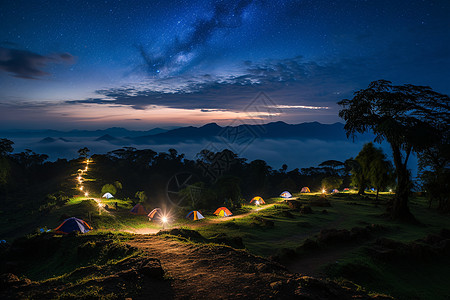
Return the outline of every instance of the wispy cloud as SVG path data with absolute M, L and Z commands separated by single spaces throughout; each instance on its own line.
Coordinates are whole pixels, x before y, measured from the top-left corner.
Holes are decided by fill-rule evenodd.
M 0 70 L 8 73 L 15 77 L 25 79 L 36 79 L 43 76 L 49 75 L 51 74 L 43 70 L 47 65 L 53 63 L 67 63 L 71 64 L 74 63 L 74 57 L 68 53 L 57 53 L 46 55 L 38 54 L 27 50 L 23 50 L 10 47 L 0 47 Z M 12 43 L 7 43 L 6 45 L 12 46 Z
M 70 104 L 93 104 L 110 105 L 114 104 L 128 106 L 138 110 L 144 110 L 159 106 L 182 109 L 200 109 L 204 111 L 218 110 L 241 111 L 262 91 L 268 94 L 278 108 L 293 109 L 323 110 L 330 109 L 344 95 L 350 95 L 354 86 L 342 81 L 344 77 L 353 76 L 346 74 L 346 70 L 350 65 L 353 70 L 357 67 L 355 63 L 351 65 L 346 61 L 338 63 L 320 65 L 314 62 L 305 62 L 301 56 L 289 59 L 277 60 L 269 60 L 259 63 L 245 62 L 232 73 L 195 75 L 190 74 L 161 78 L 152 78 L 144 83 L 132 84 L 118 88 L 105 89 L 97 91 L 98 97 L 66 102 Z

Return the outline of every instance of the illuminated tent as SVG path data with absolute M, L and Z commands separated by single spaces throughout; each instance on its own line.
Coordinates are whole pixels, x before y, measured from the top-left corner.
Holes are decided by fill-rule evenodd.
M 54 229 L 56 233 L 67 234 L 76 231 L 78 231 L 82 233 L 85 233 L 93 229 L 92 227 L 83 220 L 73 217 L 72 217 L 65 220 L 55 229 Z
M 143 205 L 142 205 L 139 203 L 135 205 L 130 211 L 130 213 L 137 215 L 147 215 L 147 212 Z
M 152 220 L 156 218 L 159 219 L 163 216 L 162 211 L 160 208 L 156 208 L 154 209 L 148 214 L 149 220 Z
M 253 198 L 252 199 L 250 202 L 250 203 L 254 203 L 256 205 L 265 204 L 265 202 L 262 197 L 257 196 Z
M 344 188 L 344 191 L 350 191 L 350 189 L 348 188 Z
M 105 193 L 102 197 L 103 198 L 105 198 L 110 199 L 115 197 L 110 193 L 109 192 Z
M 301 189 L 301 193 L 310 193 L 311 192 L 309 188 L 308 187 L 304 187 Z
M 193 220 L 199 220 L 204 218 L 202 214 L 198 211 L 192 211 L 190 212 L 186 215 L 187 220 L 188 219 Z
M 290 192 L 286 191 L 282 192 L 280 195 L 280 197 L 285 198 L 291 198 L 292 196 L 292 194 Z
M 332 193 L 339 193 L 339 190 L 335 189 L 333 189 Z
M 223 217 L 231 216 L 232 215 L 231 211 L 230 211 L 225 207 L 221 207 L 217 209 L 214 213 L 215 215 Z

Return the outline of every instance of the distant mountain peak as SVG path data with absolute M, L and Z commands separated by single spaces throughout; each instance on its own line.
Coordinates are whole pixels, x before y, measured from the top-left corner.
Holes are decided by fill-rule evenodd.
M 198 128 L 223 128 L 217 124 L 218 123 L 213 122 L 212 123 L 208 123 Z
M 43 139 L 38 142 L 40 143 L 52 143 L 56 141 L 57 140 L 51 137 L 47 137 L 43 138 Z
M 116 140 L 118 139 L 108 134 L 106 134 L 96 139 L 96 141 L 111 141 Z

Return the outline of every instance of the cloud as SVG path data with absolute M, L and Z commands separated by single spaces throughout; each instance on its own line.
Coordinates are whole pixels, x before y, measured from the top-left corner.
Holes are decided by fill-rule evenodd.
M 74 63 L 74 57 L 68 53 L 57 53 L 44 56 L 27 50 L 22 50 L 14 48 L 0 47 L 0 70 L 9 73 L 15 77 L 25 79 L 36 79 L 43 76 L 50 75 L 48 72 L 42 71 L 49 63 Z
M 98 104 L 109 105 L 114 104 L 128 106 L 138 110 L 143 110 L 159 106 L 182 109 L 199 109 L 205 112 L 214 110 L 241 111 L 251 104 L 260 92 L 266 93 L 274 106 L 287 109 L 310 110 L 321 110 L 337 108 L 336 102 L 340 100 L 345 96 L 349 96 L 364 76 L 360 76 L 358 81 L 348 80 L 356 75 L 352 74 L 363 69 L 361 62 L 345 61 L 323 64 L 304 60 L 301 56 L 288 59 L 276 60 L 268 60 L 258 63 L 244 62 L 240 68 L 231 73 L 195 75 L 191 73 L 163 78 L 153 78 L 143 83 L 116 88 L 97 90 L 98 97 L 66 102 L 74 104 Z
M 194 22 L 192 31 L 183 39 L 175 38 L 169 46 L 163 51 L 159 53 L 155 51 L 149 51 L 141 45 L 138 46 L 138 49 L 145 62 L 145 70 L 151 75 L 160 77 L 178 73 L 184 71 L 196 61 L 200 60 L 199 49 L 207 44 L 208 42 L 218 30 L 222 29 L 239 28 L 242 24 L 242 16 L 244 11 L 254 0 L 239 0 L 237 1 L 220 1 L 216 3 L 211 17 L 199 19 Z
M 305 140 L 257 139 L 246 149 L 244 153 L 238 153 L 240 157 L 246 158 L 250 161 L 258 159 L 263 159 L 276 170 L 286 163 L 290 171 L 295 168 L 304 168 L 315 166 L 326 160 L 332 159 L 343 161 L 351 157 L 355 157 L 363 147 L 363 145 L 369 141 L 367 138 L 361 137 L 362 138 L 353 142 L 351 140 L 343 141 Z M 66 137 L 71 142 L 64 142 L 60 140 L 49 144 L 38 143 L 43 137 L 37 138 L 11 138 L 15 143 L 15 152 L 19 152 L 29 148 L 38 153 L 44 153 L 49 155 L 51 160 L 55 160 L 58 158 L 65 158 L 72 159 L 78 157 L 77 150 L 83 147 L 88 147 L 94 153 L 100 154 L 127 146 L 135 147 L 138 149 L 150 149 L 160 152 L 166 152 L 171 148 L 177 149 L 179 153 L 184 153 L 188 159 L 194 159 L 196 154 L 203 149 L 208 149 L 209 142 L 167 144 L 135 145 L 130 144 L 118 145 L 111 144 L 105 141 L 95 141 L 92 137 L 88 138 L 78 138 Z M 416 176 L 417 170 L 417 160 L 414 155 L 408 165 L 413 170 L 413 176 Z M 377 147 L 381 147 L 391 160 L 391 151 L 387 142 L 380 145 L 376 144 Z M 224 144 L 216 149 L 218 151 L 229 147 L 229 145 Z

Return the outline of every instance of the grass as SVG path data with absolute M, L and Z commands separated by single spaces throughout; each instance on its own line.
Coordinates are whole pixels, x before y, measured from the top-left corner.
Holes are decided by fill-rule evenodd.
M 133 236 L 121 233 L 117 234 L 106 232 L 97 232 L 82 235 L 68 236 L 59 236 L 51 237 L 49 234 L 33 235 L 16 240 L 15 247 L 20 250 L 20 253 L 9 253 L 9 259 L 21 262 L 19 268 L 22 274 L 31 279 L 39 281 L 53 278 L 62 277 L 78 268 L 89 265 L 99 265 L 112 264 L 124 258 L 139 254 L 139 251 L 126 246 L 122 243 Z
M 448 284 L 448 275 L 450 260 L 448 257 L 436 260 L 426 261 L 416 261 L 412 263 L 406 260 L 402 261 L 401 260 L 388 263 L 377 260 L 370 257 L 360 249 L 359 249 L 348 254 L 345 258 L 341 259 L 336 263 L 324 267 L 325 272 L 331 277 L 339 280 L 344 278 L 352 281 L 364 287 L 366 290 L 388 294 L 399 299 L 447 299 L 450 294 L 450 287 Z
M 375 224 L 388 228 L 371 239 L 350 246 L 351 250 L 343 252 L 337 263 L 324 262 L 321 269 L 330 277 L 341 280 L 350 280 L 370 291 L 389 294 L 402 299 L 418 298 L 423 299 L 439 299 L 450 294 L 450 289 L 445 281 L 448 276 L 450 260 L 446 258 L 429 262 L 413 262 L 401 261 L 388 264 L 373 259 L 363 249 L 375 239 L 380 236 L 403 242 L 411 242 L 432 233 L 436 234 L 443 228 L 450 228 L 449 215 L 440 215 L 434 210 L 428 209 L 426 198 L 414 196 L 409 203 L 411 211 L 421 223 L 421 226 L 390 221 L 382 217 L 385 210 L 385 205 L 374 206 L 375 193 L 368 193 L 364 200 L 353 192 L 348 192 L 326 196 L 332 207 L 312 207 L 314 214 L 302 214 L 292 210 L 278 198 L 266 199 L 267 205 L 256 209 L 251 205 L 244 205 L 241 209 L 233 211 L 234 215 L 223 221 L 212 215 L 213 211 L 204 211 L 205 220 L 195 221 L 187 220 L 179 211 L 179 219 L 174 219 L 170 226 L 192 228 L 199 232 L 205 239 L 202 243 L 210 241 L 214 243 L 215 237 L 241 238 L 247 250 L 254 254 L 267 257 L 274 256 L 288 249 L 295 250 L 307 239 L 315 239 L 320 231 L 325 228 L 348 229 Z M 63 216 L 75 216 L 86 219 L 97 231 L 78 238 L 77 242 L 67 239 L 67 248 L 58 252 L 44 264 L 31 264 L 26 275 L 33 279 L 40 279 L 50 276 L 60 276 L 84 264 L 90 263 L 99 264 L 114 262 L 107 255 L 99 253 L 95 254 L 93 260 L 77 262 L 74 250 L 80 247 L 79 242 L 86 238 L 85 243 L 89 243 L 115 232 L 132 229 L 161 229 L 161 224 L 149 222 L 146 216 L 136 216 L 129 213 L 134 203 L 119 199 L 101 199 L 102 205 L 106 204 L 111 208 L 109 212 L 102 210 L 100 215 L 97 202 L 81 197 L 72 198 L 65 206 L 50 211 L 44 217 L 29 215 L 35 227 L 43 227 L 54 228 L 60 223 Z M 312 205 L 321 193 L 298 194 L 298 200 L 305 205 Z M 393 195 L 383 192 L 380 196 L 380 203 L 386 203 Z M 13 225 L 3 221 L 6 227 L 11 229 Z M 121 241 L 128 236 L 120 236 L 116 241 Z M 25 220 L 20 220 L 14 226 L 20 225 Z M 243 218 L 238 216 L 242 214 L 249 214 Z M 334 245 L 327 250 L 334 251 Z M 114 210 L 117 202 L 119 210 Z M 327 209 L 327 215 L 321 212 Z

